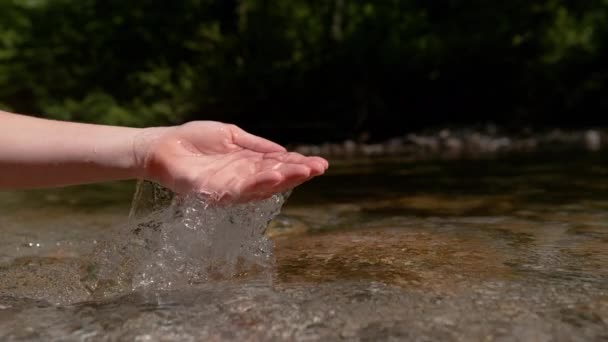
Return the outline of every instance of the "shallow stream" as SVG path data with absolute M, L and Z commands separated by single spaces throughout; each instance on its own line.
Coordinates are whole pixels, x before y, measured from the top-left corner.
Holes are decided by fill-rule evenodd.
M 134 183 L 118 183 L 53 190 L 0 193 L 0 340 L 38 340 L 87 341 L 344 340 L 363 341 L 394 340 L 575 341 L 608 340 L 608 155 L 599 153 L 556 152 L 460 160 L 411 161 L 395 157 L 334 161 L 328 174 L 296 189 L 263 235 L 265 224 L 282 205 L 282 196 L 239 208 L 216 208 L 194 198 L 172 199 L 149 187 L 142 188 L 128 221 Z

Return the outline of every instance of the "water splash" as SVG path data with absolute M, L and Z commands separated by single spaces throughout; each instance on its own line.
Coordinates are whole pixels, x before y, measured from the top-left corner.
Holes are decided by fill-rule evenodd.
M 263 201 L 223 206 L 210 202 L 205 197 L 195 194 L 176 196 L 152 183 L 144 183 L 139 185 L 135 196 L 128 228 L 105 242 L 96 250 L 83 280 L 89 290 L 95 297 L 119 294 L 128 290 L 149 289 L 174 289 L 210 281 L 259 274 L 273 265 L 272 244 L 264 234 L 269 222 L 279 213 L 287 195 L 277 194 Z

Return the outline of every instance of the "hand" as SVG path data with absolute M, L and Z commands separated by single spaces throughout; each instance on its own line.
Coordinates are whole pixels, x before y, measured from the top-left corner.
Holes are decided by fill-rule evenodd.
M 216 201 L 227 202 L 239 202 L 270 197 L 274 193 L 283 192 L 325 172 L 329 163 L 321 157 L 306 157 L 296 153 L 287 152 L 282 146 L 248 133 L 234 125 L 208 121 L 197 121 L 174 127 L 146 129 L 136 140 L 134 150 L 139 166 L 141 177 L 158 183 L 178 193 L 196 192 L 206 194 Z

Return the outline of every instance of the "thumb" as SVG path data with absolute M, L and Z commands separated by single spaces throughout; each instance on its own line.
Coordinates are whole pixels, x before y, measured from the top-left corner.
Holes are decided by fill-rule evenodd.
M 231 127 L 233 138 L 235 144 L 243 148 L 262 153 L 281 152 L 285 152 L 286 150 L 283 146 L 266 139 L 260 137 L 247 132 L 237 126 L 233 126 Z

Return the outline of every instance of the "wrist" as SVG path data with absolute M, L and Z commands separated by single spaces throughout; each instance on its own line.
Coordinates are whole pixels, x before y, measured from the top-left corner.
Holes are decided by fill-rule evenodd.
M 132 148 L 134 172 L 135 178 L 139 179 L 154 180 L 150 178 L 152 173 L 150 169 L 152 162 L 153 153 L 155 146 L 161 138 L 166 135 L 167 131 L 171 129 L 171 127 L 152 127 L 148 128 L 140 129 L 138 133 L 133 137 Z

